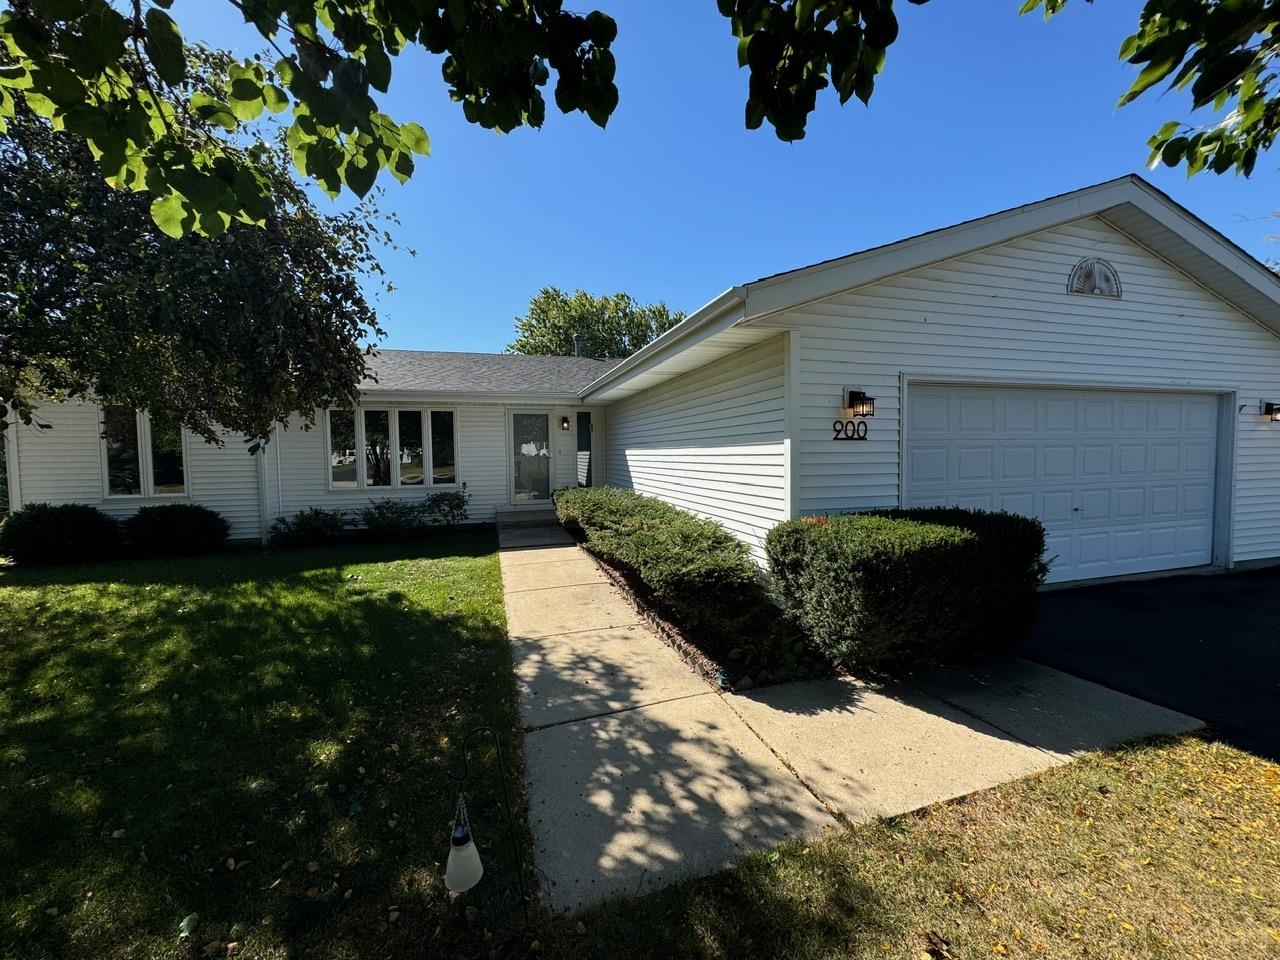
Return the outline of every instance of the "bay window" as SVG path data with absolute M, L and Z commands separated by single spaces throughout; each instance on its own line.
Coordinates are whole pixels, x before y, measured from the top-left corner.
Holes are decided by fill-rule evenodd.
M 455 420 L 455 410 L 414 407 L 387 407 L 353 410 L 329 410 L 327 421 L 327 453 L 330 466 L 329 487 L 336 489 L 367 489 L 456 485 L 458 481 Z

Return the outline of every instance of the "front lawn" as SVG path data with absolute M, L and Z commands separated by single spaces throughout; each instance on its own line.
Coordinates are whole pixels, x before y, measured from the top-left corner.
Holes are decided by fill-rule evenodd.
M 1221 744 L 1190 736 L 1102 753 L 956 802 L 854 829 L 830 840 L 788 844 L 773 852 L 755 855 L 723 873 L 601 908 L 580 918 L 559 924 L 548 957 L 620 960 L 659 957 L 783 960 L 971 960 L 1006 957 L 1083 960 L 1102 957 L 1129 960 L 1258 960 L 1280 956 L 1280 766 Z
M 486 880 L 464 903 L 480 908 L 469 923 L 462 904 L 448 901 L 440 877 L 456 795 L 446 772 L 458 765 L 460 734 L 483 723 L 501 730 L 519 781 L 519 744 L 500 578 L 492 535 L 458 535 L 407 547 L 362 547 L 0 573 L 0 956 L 34 958 L 219 956 L 344 958 L 423 955 L 434 942 L 471 953 L 486 947 L 485 929 L 511 930 L 518 906 L 491 751 L 477 748 L 468 806 L 488 862 Z M 201 917 L 192 939 L 179 947 L 179 923 L 191 913 Z

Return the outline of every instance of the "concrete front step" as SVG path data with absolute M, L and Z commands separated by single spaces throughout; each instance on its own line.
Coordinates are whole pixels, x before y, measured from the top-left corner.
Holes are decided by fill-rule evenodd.
M 500 529 L 517 529 L 552 526 L 558 526 L 558 521 L 554 509 L 495 511 L 495 522 Z

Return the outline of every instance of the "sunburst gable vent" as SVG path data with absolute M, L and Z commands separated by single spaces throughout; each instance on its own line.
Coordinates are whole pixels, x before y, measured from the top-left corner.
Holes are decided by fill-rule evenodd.
M 1069 293 L 1120 299 L 1122 295 L 1122 289 L 1118 274 L 1114 267 L 1106 260 L 1091 257 L 1080 260 L 1071 272 L 1067 287 Z

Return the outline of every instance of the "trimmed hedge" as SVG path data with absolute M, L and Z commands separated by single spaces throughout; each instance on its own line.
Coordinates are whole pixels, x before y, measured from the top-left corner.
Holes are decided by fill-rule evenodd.
M 747 547 L 716 522 L 697 517 L 657 499 L 615 488 L 593 487 L 559 490 L 554 497 L 560 522 L 583 533 L 589 550 L 640 579 L 657 606 L 678 626 L 694 635 L 691 639 L 718 648 L 726 646 L 744 609 L 759 604 L 764 594 Z
M 218 513 L 201 505 L 189 503 L 175 503 L 142 507 L 122 523 L 131 553 L 142 557 L 192 556 L 217 552 L 224 548 L 230 529 L 229 523 Z
M 32 503 L 9 515 L 0 526 L 0 555 L 8 556 L 20 565 L 46 565 L 111 559 L 120 553 L 120 532 L 117 522 L 93 506 L 81 504 L 64 504 Z
M 921 508 L 788 521 L 773 528 L 765 542 L 775 588 L 792 616 L 815 645 L 844 667 L 880 668 L 955 661 L 1010 651 L 1027 636 L 1038 598 L 1036 591 L 1048 570 L 1043 561 L 1044 533 L 1039 521 L 1010 514 L 947 508 Z

